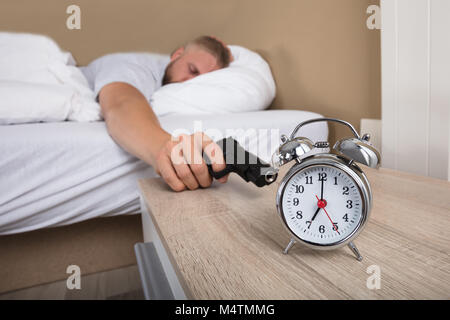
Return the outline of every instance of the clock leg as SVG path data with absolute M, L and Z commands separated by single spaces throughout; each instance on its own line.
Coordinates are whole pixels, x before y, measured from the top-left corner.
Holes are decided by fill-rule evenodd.
M 296 241 L 293 239 L 291 239 L 289 243 L 286 248 L 285 248 L 283 252 L 284 254 L 288 254 L 288 252 L 292 247 L 295 243 Z
M 357 248 L 354 244 L 355 243 L 351 242 L 348 245 L 349 247 L 352 251 L 356 257 L 356 258 L 358 261 L 362 261 L 363 258 L 360 254 Z

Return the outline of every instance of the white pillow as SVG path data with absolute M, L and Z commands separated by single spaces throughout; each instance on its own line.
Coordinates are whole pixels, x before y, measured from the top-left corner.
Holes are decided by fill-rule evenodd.
M 185 82 L 170 84 L 162 87 L 152 95 L 150 103 L 155 113 L 159 116 L 163 116 L 171 114 L 178 114 L 227 113 L 257 111 L 267 108 L 274 99 L 276 91 L 275 83 L 269 65 L 261 56 L 254 52 L 239 46 L 229 46 L 233 56 L 234 60 L 229 67 L 201 75 Z
M 57 77 L 48 70 L 60 68 L 60 65 L 66 66 L 75 64 L 71 54 L 60 49 L 53 39 L 43 35 L 23 33 L 5 32 L 0 32 L 0 80 L 35 82 L 52 84 L 56 84 L 60 83 Z
M 79 121 L 94 121 L 101 120 L 100 107 L 95 101 L 94 95 L 81 71 L 75 66 L 75 62 L 71 54 L 61 50 L 54 40 L 46 36 L 25 33 L 0 32 L 0 98 L 0 124 L 11 124 L 16 123 L 62 121 L 66 120 Z

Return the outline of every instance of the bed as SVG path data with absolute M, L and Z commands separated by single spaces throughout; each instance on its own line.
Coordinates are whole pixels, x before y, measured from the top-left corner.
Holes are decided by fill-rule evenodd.
M 0 235 L 6 235 L 27 232 L 44 228 L 68 225 L 95 218 L 121 215 L 136 214 L 140 212 L 137 179 L 157 176 L 151 167 L 122 150 L 108 135 L 104 122 L 81 123 L 77 122 L 55 122 L 18 125 L 0 126 L 0 149 L 3 155 L 0 159 Z M 248 149 L 268 162 L 272 153 L 279 144 L 281 134 L 289 134 L 300 121 L 322 116 L 312 112 L 288 110 L 269 110 L 265 111 L 219 115 L 175 115 L 163 117 L 159 120 L 163 128 L 174 134 L 203 131 L 217 140 L 222 137 L 233 136 Z M 324 123 L 305 127 L 300 134 L 308 137 L 315 141 L 328 140 L 328 127 Z

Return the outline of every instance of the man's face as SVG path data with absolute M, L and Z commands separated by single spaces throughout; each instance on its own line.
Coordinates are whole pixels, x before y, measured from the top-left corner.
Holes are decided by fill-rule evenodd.
M 166 69 L 163 81 L 163 85 L 171 83 L 187 81 L 199 75 L 220 69 L 214 56 L 208 52 L 196 46 L 191 46 L 187 48 L 180 48 L 172 54 L 170 62 Z

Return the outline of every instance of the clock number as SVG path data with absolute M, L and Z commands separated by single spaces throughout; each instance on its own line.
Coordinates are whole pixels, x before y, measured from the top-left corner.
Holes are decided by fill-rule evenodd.
M 303 193 L 304 191 L 304 186 L 302 185 L 297 185 L 295 186 L 296 188 L 296 193 Z
M 299 204 L 299 199 L 298 198 L 294 198 L 293 201 L 294 206 L 298 206 Z
M 325 173 L 319 173 L 319 177 L 318 181 L 320 182 L 325 181 L 327 181 L 327 173 L 323 172 Z
M 320 233 L 324 233 L 325 231 L 325 226 L 324 225 L 320 225 L 319 230 Z
M 296 216 L 297 219 L 302 219 L 303 218 L 302 213 L 302 211 L 297 211 Z
M 346 187 L 343 187 L 344 192 L 343 190 L 343 195 L 349 195 L 349 187 L 345 186 Z
M 312 176 L 310 177 L 311 176 L 306 176 L 306 184 L 313 184 L 313 180 Z
M 335 232 L 336 231 L 338 231 L 338 223 L 336 222 L 334 223 L 333 224 Z
M 347 206 L 345 206 L 349 209 L 351 209 L 353 207 L 352 202 L 352 200 L 348 200 L 347 202 Z
M 337 178 L 338 177 L 334 177 L 335 180 L 334 185 L 338 185 Z
M 343 217 L 344 221 L 347 222 L 348 222 L 348 214 L 345 214 Z
M 306 224 L 310 224 L 308 225 L 308 229 L 310 229 L 312 222 L 313 221 L 306 221 Z

